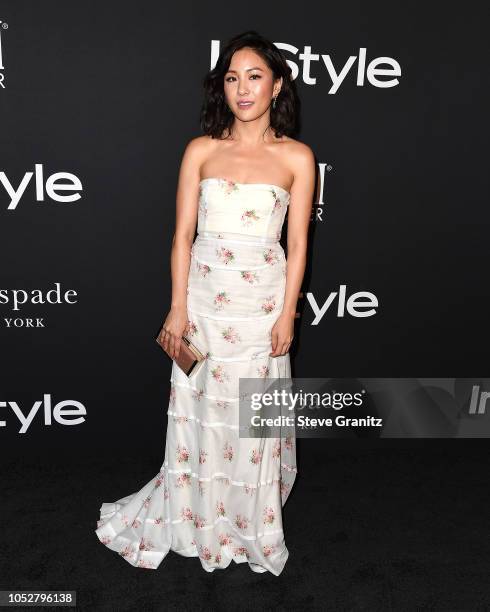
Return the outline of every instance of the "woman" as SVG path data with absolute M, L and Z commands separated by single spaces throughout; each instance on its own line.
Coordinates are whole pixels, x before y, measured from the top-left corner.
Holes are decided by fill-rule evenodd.
M 101 541 L 136 567 L 157 568 L 170 549 L 184 556 L 198 556 L 205 571 L 228 567 L 231 561 L 248 563 L 252 570 L 280 575 L 288 557 L 282 525 L 282 510 L 297 473 L 295 435 L 274 438 L 238 436 L 239 378 L 290 378 L 289 349 L 293 338 L 296 307 L 306 262 L 307 234 L 315 181 L 315 163 L 311 148 L 289 136 L 296 131 L 296 96 L 289 66 L 275 45 L 251 30 L 231 40 L 222 51 L 216 65 L 205 78 L 205 99 L 200 120 L 204 135 L 189 141 L 182 159 L 177 194 L 176 224 L 171 253 L 172 303 L 158 338 L 172 359 L 179 357 L 181 336 L 185 334 L 207 356 L 197 373 L 189 378 L 173 361 L 165 458 L 159 473 L 138 492 L 102 506 L 96 532 Z M 288 208 L 288 261 L 279 242 L 283 222 Z M 193 243 L 197 221 L 198 235 Z

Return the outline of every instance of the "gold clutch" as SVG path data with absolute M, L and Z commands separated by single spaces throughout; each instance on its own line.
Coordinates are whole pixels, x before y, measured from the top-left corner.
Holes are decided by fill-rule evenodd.
M 182 336 L 180 345 L 179 356 L 173 359 L 181 369 L 188 377 L 197 372 L 199 365 L 205 360 L 205 356 L 186 336 Z M 167 354 L 162 344 L 157 336 L 156 341 Z

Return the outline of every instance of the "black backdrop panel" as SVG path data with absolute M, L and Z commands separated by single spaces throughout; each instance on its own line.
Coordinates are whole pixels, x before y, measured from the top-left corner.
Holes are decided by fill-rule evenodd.
M 295 67 L 303 111 L 301 139 L 314 149 L 322 182 L 312 216 L 312 239 L 291 360 L 295 376 L 488 376 L 485 339 L 488 332 L 488 171 L 481 126 L 484 73 L 478 63 L 484 51 L 483 19 L 468 5 L 460 5 L 457 12 L 441 2 L 419 5 L 383 2 L 301 3 L 248 3 L 236 11 L 229 3 L 42 2 L 6 0 L 0 8 L 2 59 L 0 74 L 0 301 L 1 325 L 0 435 L 3 448 L 52 452 L 61 446 L 78 453 L 163 447 L 171 363 L 153 341 L 168 310 L 170 294 L 170 244 L 174 226 L 176 182 L 181 156 L 188 140 L 200 134 L 201 81 L 220 45 L 233 35 L 252 27 L 279 44 Z M 338 311 L 338 294 L 322 318 L 315 315 L 332 293 L 345 291 L 346 299 L 358 292 L 369 292 L 377 304 L 371 317 Z M 68 399 L 80 413 L 80 424 L 64 425 L 54 418 Z M 375 58 L 385 58 L 378 68 L 399 70 L 399 76 L 372 75 Z M 336 90 L 332 70 L 339 74 L 349 61 L 352 65 Z M 18 410 L 33 417 L 22 434 Z M 71 183 L 71 191 L 55 189 L 59 183 Z M 395 78 L 391 88 L 380 85 Z

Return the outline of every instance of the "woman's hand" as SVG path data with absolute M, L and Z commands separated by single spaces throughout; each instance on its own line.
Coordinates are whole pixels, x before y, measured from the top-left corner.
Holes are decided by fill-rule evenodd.
M 163 348 L 172 359 L 178 358 L 180 351 L 180 344 L 182 336 L 188 331 L 188 318 L 186 308 L 174 308 L 176 307 L 170 309 L 158 337 L 158 341 L 162 344 Z
M 281 355 L 285 355 L 289 350 L 292 341 L 294 337 L 294 316 L 290 316 L 283 313 L 279 316 L 271 330 L 272 353 L 270 353 L 271 358 Z

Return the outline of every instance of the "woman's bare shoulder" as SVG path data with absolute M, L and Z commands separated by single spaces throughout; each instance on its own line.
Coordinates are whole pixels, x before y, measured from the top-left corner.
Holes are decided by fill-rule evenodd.
M 200 167 L 217 145 L 216 144 L 216 139 L 206 135 L 200 135 L 190 139 L 186 144 L 183 156 L 184 160 Z
M 200 135 L 190 139 L 185 146 L 186 150 L 192 150 L 193 152 L 206 151 L 211 147 L 215 146 L 216 140 L 210 136 L 206 135 Z
M 301 141 L 288 136 L 284 136 L 284 144 L 286 144 L 288 149 L 288 155 L 292 153 L 301 157 L 312 157 L 313 153 L 312 149 L 305 143 Z
M 314 170 L 316 162 L 314 154 L 311 148 L 305 143 L 290 137 L 285 137 L 284 146 L 280 148 L 285 167 L 289 169 L 292 179 L 293 185 L 297 176 L 305 173 L 310 174 Z

